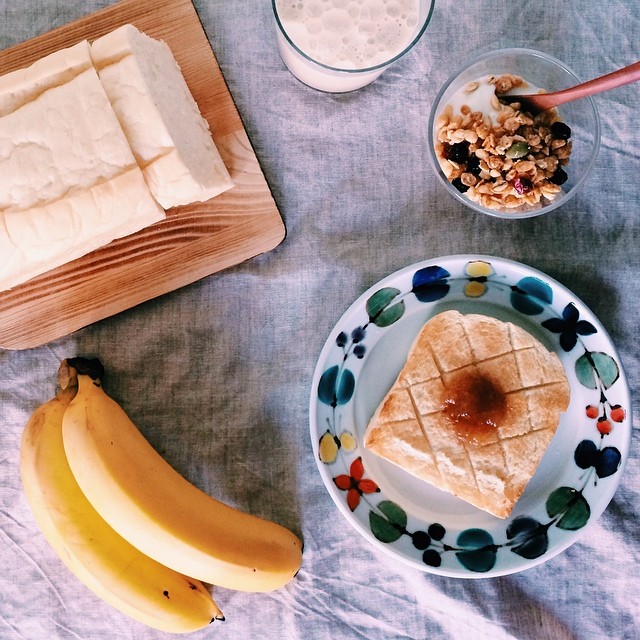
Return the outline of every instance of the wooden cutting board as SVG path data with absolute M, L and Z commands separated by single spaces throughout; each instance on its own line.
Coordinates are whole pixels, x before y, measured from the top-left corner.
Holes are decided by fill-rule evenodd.
M 0 69 L 2 73 L 26 66 L 43 56 L 86 39 L 92 40 L 126 23 L 130 23 L 151 36 L 167 42 L 180 66 L 200 110 L 209 123 L 216 144 L 235 183 L 233 189 L 207 202 L 171 209 L 164 220 L 136 234 L 116 241 L 101 249 L 0 294 L 0 349 L 22 349 L 38 346 L 155 297 L 166 293 L 274 248 L 285 238 L 284 225 L 197 14 L 190 0 L 124 0 L 119 3 L 0 53 Z

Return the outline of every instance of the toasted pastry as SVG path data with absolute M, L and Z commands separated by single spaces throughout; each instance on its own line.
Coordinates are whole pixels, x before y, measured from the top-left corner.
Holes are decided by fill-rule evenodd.
M 365 434 L 364 447 L 416 476 L 500 518 L 508 517 L 534 473 L 558 427 L 560 416 L 568 407 L 570 395 L 569 386 L 563 367 L 558 357 L 527 332 L 514 324 L 477 314 L 463 315 L 456 311 L 445 311 L 431 318 L 425 325 L 411 347 L 406 363 L 370 421 Z

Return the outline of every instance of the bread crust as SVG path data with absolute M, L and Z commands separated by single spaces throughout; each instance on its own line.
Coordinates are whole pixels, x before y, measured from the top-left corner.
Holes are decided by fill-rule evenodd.
M 568 408 L 570 397 L 569 385 L 560 359 L 526 331 L 516 325 L 479 314 L 463 314 L 451 309 L 436 315 L 426 323 L 412 345 L 406 363 L 369 422 L 364 440 L 366 448 L 420 478 L 500 518 L 508 517 L 535 471 L 558 427 L 560 416 Z

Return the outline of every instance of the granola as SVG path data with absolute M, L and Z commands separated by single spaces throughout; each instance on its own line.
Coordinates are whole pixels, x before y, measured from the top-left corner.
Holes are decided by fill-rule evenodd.
M 520 103 L 500 101 L 500 96 L 519 86 L 527 85 L 522 78 L 508 73 L 468 83 L 463 91 L 469 95 L 468 105 L 465 101 L 457 111 L 449 103 L 436 120 L 436 152 L 441 167 L 448 180 L 471 200 L 489 209 L 513 209 L 523 206 L 540 206 L 554 199 L 561 191 L 567 175 L 563 167 L 568 164 L 572 146 L 570 128 L 560 120 L 556 109 L 549 110 L 535 116 L 521 109 Z M 481 82 L 487 82 L 496 88 L 491 97 L 493 118 L 482 112 L 472 110 L 474 92 L 478 90 Z

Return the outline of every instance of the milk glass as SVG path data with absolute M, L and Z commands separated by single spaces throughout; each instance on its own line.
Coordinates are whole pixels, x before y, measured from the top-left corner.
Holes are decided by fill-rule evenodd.
M 390 65 L 407 54 L 422 36 L 431 18 L 435 0 L 271 0 L 277 27 L 277 39 L 280 56 L 291 73 L 305 84 L 318 90 L 338 93 L 356 90 L 372 82 Z

